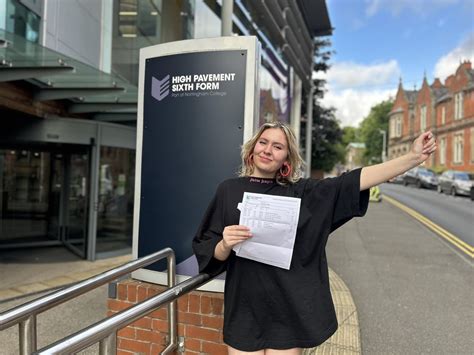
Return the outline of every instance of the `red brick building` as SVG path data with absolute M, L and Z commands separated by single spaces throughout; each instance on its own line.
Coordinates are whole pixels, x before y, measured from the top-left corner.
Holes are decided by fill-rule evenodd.
M 437 135 L 438 143 L 438 150 L 424 165 L 441 170 L 451 169 L 469 171 L 474 171 L 474 72 L 470 61 L 465 61 L 460 64 L 455 73 L 446 78 L 444 86 L 437 77 L 430 86 L 425 76 L 421 89 L 411 91 L 405 90 L 400 82 L 392 110 L 389 115 L 389 131 L 388 158 L 392 159 L 408 152 L 412 142 L 420 133 L 429 130 L 433 131 Z

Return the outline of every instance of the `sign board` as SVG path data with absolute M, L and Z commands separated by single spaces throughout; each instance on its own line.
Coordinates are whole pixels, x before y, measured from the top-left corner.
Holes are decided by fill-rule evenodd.
M 216 38 L 179 41 L 143 48 L 140 52 L 135 194 L 133 244 L 133 254 L 136 259 L 170 246 L 176 254 L 178 282 L 198 273 L 197 264 L 192 251 L 192 240 L 208 205 L 221 181 L 235 176 L 240 164 L 240 146 L 251 137 L 258 123 L 258 89 L 259 45 L 256 37 L 222 37 Z M 132 274 L 134 278 L 161 284 L 166 284 L 165 261 L 137 271 Z M 205 286 L 207 290 L 223 291 L 223 280 L 215 280 Z

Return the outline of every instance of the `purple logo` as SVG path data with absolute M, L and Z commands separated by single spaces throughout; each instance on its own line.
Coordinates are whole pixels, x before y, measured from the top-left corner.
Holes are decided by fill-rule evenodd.
M 169 93 L 170 75 L 166 75 L 162 80 L 159 80 L 152 76 L 152 81 L 151 94 L 156 100 L 161 101 L 169 95 Z

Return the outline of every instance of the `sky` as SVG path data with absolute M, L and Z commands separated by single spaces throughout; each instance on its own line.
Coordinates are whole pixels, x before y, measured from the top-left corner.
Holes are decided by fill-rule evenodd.
M 425 74 L 430 85 L 436 77 L 444 83 L 445 78 L 454 72 L 461 61 L 470 60 L 474 64 L 474 0 L 326 0 L 332 26 L 335 30 L 330 38 L 335 52 L 330 60 L 331 68 L 326 74 L 316 73 L 316 77 L 327 79 L 327 92 L 322 102 L 323 106 L 336 108 L 336 116 L 343 126 L 356 126 L 369 114 L 371 106 L 395 96 L 400 78 L 405 90 L 420 89 Z

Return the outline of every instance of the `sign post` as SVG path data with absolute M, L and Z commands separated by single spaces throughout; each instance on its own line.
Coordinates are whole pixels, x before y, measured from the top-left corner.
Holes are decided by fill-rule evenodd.
M 133 254 L 135 258 L 144 256 L 169 246 L 176 252 L 178 282 L 198 273 L 197 264 L 192 251 L 192 240 L 207 207 L 219 183 L 227 178 L 234 177 L 240 165 L 240 147 L 252 135 L 258 124 L 258 94 L 259 42 L 253 37 L 225 37 L 179 41 L 143 48 L 140 53 L 135 192 L 133 241 Z M 132 278 L 155 283 L 166 284 L 165 264 L 157 263 L 133 273 Z M 204 287 L 208 290 L 223 291 L 223 280 L 215 280 Z

